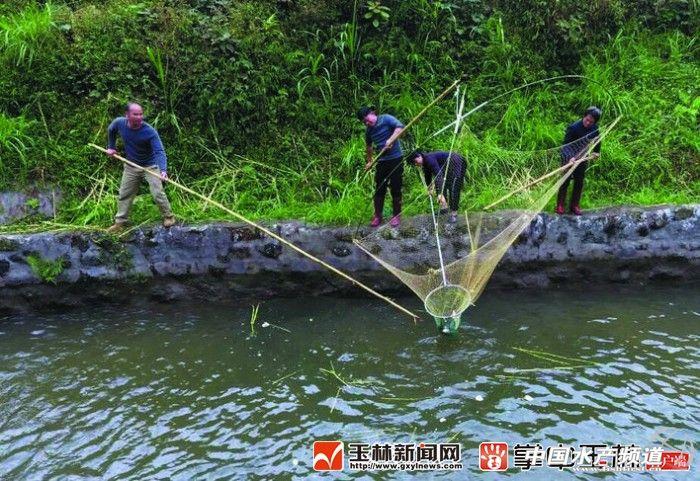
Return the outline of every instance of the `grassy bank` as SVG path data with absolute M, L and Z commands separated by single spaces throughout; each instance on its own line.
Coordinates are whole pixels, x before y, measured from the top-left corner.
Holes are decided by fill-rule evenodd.
M 0 76 L 0 189 L 10 189 L 45 183 L 59 185 L 67 196 L 57 222 L 83 226 L 108 225 L 115 211 L 120 166 L 84 145 L 88 142 L 104 143 L 106 126 L 129 99 L 143 103 L 149 121 L 159 129 L 168 153 L 171 177 L 254 218 L 301 218 L 316 222 L 364 223 L 371 214 L 372 177 L 363 175 L 363 126 L 353 117 L 357 106 L 368 102 L 407 121 L 456 78 L 463 77 L 468 109 L 525 83 L 558 75 L 575 74 L 587 77 L 546 83 L 501 97 L 467 119 L 455 147 L 469 156 L 470 168 L 462 207 L 479 209 L 501 195 L 511 175 L 512 161 L 558 162 L 555 155 L 521 153 L 557 147 L 565 128 L 590 103 L 604 107 L 603 125 L 620 113 L 625 117 L 603 145 L 603 155 L 588 174 L 583 206 L 698 202 L 700 187 L 700 136 L 697 129 L 700 106 L 700 45 L 692 36 L 698 11 L 695 2 L 609 2 L 593 5 L 531 1 L 527 6 L 495 2 L 426 2 L 422 0 L 370 2 L 122 1 L 49 3 L 13 0 L 0 6 L 0 45 L 4 67 Z M 405 144 L 431 149 L 448 148 L 450 133 L 431 138 L 431 134 L 454 119 L 454 101 L 445 101 L 430 111 L 411 131 Z M 190 221 L 226 218 L 219 212 L 172 189 L 168 191 L 177 215 Z M 135 203 L 134 221 L 158 220 L 157 210 L 147 195 Z M 408 199 L 421 196 L 419 178 L 411 169 L 406 173 Z M 425 210 L 425 205 L 409 203 L 409 212 Z

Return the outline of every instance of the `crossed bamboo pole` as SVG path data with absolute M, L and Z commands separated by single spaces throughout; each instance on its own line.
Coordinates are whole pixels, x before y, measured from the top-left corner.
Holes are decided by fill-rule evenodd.
M 416 320 L 420 317 L 418 316 L 387 297 L 382 295 L 369 287 L 324 261 L 316 257 L 261 225 L 228 208 L 222 204 L 179 183 L 169 178 L 162 179 L 162 180 L 222 210 L 243 222 L 263 232 L 267 235 L 279 241 L 293 250 L 315 262 L 366 291 L 391 305 Z M 125 163 L 150 175 L 157 177 L 161 179 L 160 175 L 138 165 L 119 155 L 115 154 L 113 157 Z M 93 143 L 89 143 L 90 146 L 104 153 L 108 153 L 106 149 Z

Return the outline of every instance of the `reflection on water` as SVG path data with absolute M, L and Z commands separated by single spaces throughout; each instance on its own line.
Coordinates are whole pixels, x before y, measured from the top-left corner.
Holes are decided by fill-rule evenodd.
M 257 336 L 250 337 L 250 305 L 102 307 L 64 314 L 0 318 L 0 479 L 71 479 L 167 480 L 305 478 L 311 471 L 311 443 L 317 439 L 342 439 L 348 442 L 461 442 L 465 469 L 458 473 L 420 474 L 437 479 L 484 479 L 478 468 L 476 450 L 481 441 L 538 442 L 544 445 L 591 443 L 687 446 L 699 442 L 700 295 L 697 286 L 672 289 L 649 288 L 622 291 L 488 292 L 464 318 L 458 338 L 437 336 L 432 320 L 415 324 L 380 303 L 364 299 L 311 298 L 263 302 L 256 326 Z M 513 479 L 587 479 L 594 475 L 540 468 L 531 472 L 499 474 Z M 697 461 L 691 459 L 691 472 L 647 474 L 644 479 L 698 479 Z M 383 476 L 344 472 L 339 479 L 376 479 Z M 570 369 L 557 369 L 550 355 L 570 358 Z M 412 479 L 416 474 L 386 473 L 383 478 Z M 616 474 L 617 479 L 637 479 L 640 474 Z M 405 299 L 411 308 L 420 308 L 413 299 Z

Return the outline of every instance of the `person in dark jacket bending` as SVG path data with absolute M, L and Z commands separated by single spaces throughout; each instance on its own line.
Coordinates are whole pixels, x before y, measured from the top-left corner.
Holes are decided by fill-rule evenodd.
M 435 151 L 433 152 L 415 152 L 410 156 L 410 160 L 423 169 L 426 184 L 431 195 L 437 192 L 441 208 L 446 210 L 449 204 L 450 214 L 448 221 L 452 223 L 456 223 L 461 191 L 463 186 L 467 164 L 463 156 L 454 152 L 450 153 L 445 151 Z
M 564 144 L 561 149 L 561 155 L 562 165 L 579 160 L 587 153 L 589 144 L 595 141 L 599 134 L 597 124 L 602 114 L 600 108 L 591 106 L 586 110 L 582 119 L 569 125 L 566 130 Z M 570 214 L 581 215 L 580 203 L 588 160 L 585 160 L 578 165 L 561 186 L 558 193 L 556 213 L 562 215 L 565 211 L 565 203 L 567 191 L 572 176 L 574 183 L 570 204 Z M 600 141 L 595 146 L 589 158 L 597 158 L 600 153 Z

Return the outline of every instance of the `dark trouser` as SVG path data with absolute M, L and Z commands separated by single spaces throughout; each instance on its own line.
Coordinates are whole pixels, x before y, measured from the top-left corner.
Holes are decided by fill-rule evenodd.
M 401 156 L 400 158 L 383 160 L 377 162 L 375 182 L 376 188 L 374 196 L 374 205 L 375 215 L 381 217 L 382 215 L 387 188 L 390 187 L 392 199 L 394 216 L 400 214 L 401 210 L 402 188 L 403 162 Z
M 566 198 L 567 189 L 572 178 L 573 178 L 574 182 L 573 190 L 571 198 L 570 208 L 575 206 L 579 206 L 581 198 L 584 182 L 585 173 L 588 161 L 584 161 L 576 167 L 571 175 L 569 175 L 560 188 L 558 192 L 557 205 L 564 205 Z
M 444 193 L 449 205 L 450 211 L 459 211 L 459 206 L 461 191 L 463 184 L 464 180 L 464 176 L 449 176 L 448 174 L 448 178 Z

